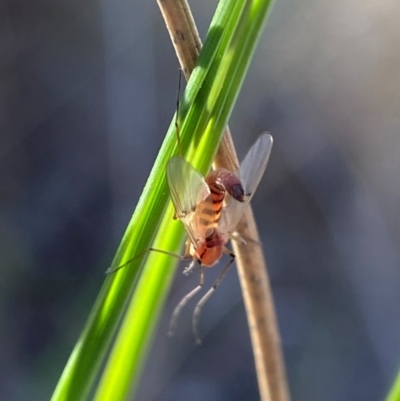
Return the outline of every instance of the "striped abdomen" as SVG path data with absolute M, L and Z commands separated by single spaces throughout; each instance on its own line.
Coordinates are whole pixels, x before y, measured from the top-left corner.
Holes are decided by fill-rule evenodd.
M 210 235 L 205 238 L 205 240 L 198 244 L 196 249 L 192 248 L 192 252 L 191 255 L 200 261 L 201 265 L 208 267 L 212 266 L 221 258 L 223 251 L 225 242 L 223 238 L 219 233 L 218 230 L 213 230 Z
M 227 192 L 238 201 L 243 202 L 245 198 L 243 186 L 237 176 L 232 172 L 221 168 L 210 173 L 205 180 L 210 190 L 210 195 L 197 206 L 196 211 L 196 217 L 198 226 L 202 227 L 204 237 L 208 237 L 218 226 L 226 193 Z

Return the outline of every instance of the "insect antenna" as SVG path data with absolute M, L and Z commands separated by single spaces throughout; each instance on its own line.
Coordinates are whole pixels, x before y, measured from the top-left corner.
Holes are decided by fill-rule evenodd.
M 179 74 L 178 87 L 177 98 L 176 107 L 175 126 L 176 131 L 178 146 L 178 153 L 181 157 L 183 155 L 182 151 L 182 147 L 181 143 L 179 126 L 178 121 L 179 114 L 180 98 L 181 85 L 182 77 L 182 70 L 183 69 L 179 68 Z
M 194 310 L 192 322 L 193 333 L 197 344 L 201 344 L 202 340 L 199 331 L 199 321 L 202 309 L 204 305 L 213 294 L 222 281 L 226 275 L 229 269 L 234 262 L 236 257 L 234 253 L 230 252 L 228 249 L 224 248 L 224 252 L 228 254 L 232 259 L 225 265 L 223 269 L 218 276 L 213 285 L 207 292 L 200 300 L 197 304 Z

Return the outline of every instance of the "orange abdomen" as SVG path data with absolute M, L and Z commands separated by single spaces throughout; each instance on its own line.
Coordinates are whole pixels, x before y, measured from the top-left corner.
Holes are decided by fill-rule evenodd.
M 218 231 L 214 230 L 196 250 L 194 256 L 192 253 L 192 256 L 201 261 L 201 265 L 208 267 L 212 266 L 221 258 L 223 251 L 224 242 L 223 238 L 219 235 Z
M 224 169 L 217 169 L 209 174 L 205 180 L 210 190 L 210 195 L 197 205 L 195 213 L 197 232 L 200 238 L 206 239 L 196 244 L 196 250 L 193 249 L 192 256 L 200 260 L 202 265 L 207 266 L 212 266 L 221 258 L 225 241 L 218 231 L 218 226 L 221 215 L 224 200 L 227 192 L 235 199 L 240 202 L 243 202 L 245 198 L 243 187 L 239 179 L 234 173 Z
M 234 198 L 240 202 L 244 202 L 244 189 L 238 177 L 233 172 L 220 168 L 210 173 L 205 180 L 210 190 L 210 195 L 197 206 L 196 213 L 197 222 L 201 228 L 203 227 L 205 237 L 209 236 L 213 230 L 217 228 L 221 213 L 226 193 L 227 192 Z

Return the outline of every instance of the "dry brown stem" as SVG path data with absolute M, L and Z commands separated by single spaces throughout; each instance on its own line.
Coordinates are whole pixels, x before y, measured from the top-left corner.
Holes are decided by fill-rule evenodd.
M 260 392 L 260 396 L 263 401 L 289 401 L 290 397 L 288 391 L 279 333 L 269 279 L 257 229 L 251 207 L 248 208 L 236 229 L 242 237 L 247 239 L 247 245 L 242 245 L 233 240 L 233 245 L 243 294 L 251 337 Z M 186 0 L 158 0 L 159 5 L 181 66 L 185 76 L 188 79 L 195 65 L 201 46 L 201 42 L 189 7 Z M 237 156 L 228 127 L 227 127 L 216 156 L 213 167 L 224 167 L 234 171 L 238 165 Z

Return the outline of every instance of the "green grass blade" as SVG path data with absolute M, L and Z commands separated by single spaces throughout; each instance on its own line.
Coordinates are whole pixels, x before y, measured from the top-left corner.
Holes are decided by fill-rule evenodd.
M 394 383 L 386 399 L 386 401 L 400 401 L 400 373 L 399 373 L 396 378 Z
M 186 146 L 187 138 L 194 137 L 187 152 L 187 157 L 197 169 L 203 172 L 208 171 L 242 83 L 260 33 L 271 6 L 271 1 L 252 1 L 240 3 L 236 0 L 228 0 L 220 2 L 220 10 L 225 8 L 227 14 L 219 13 L 227 18 L 221 23 L 215 18 L 209 34 L 214 38 L 219 37 L 220 41 L 209 66 L 203 66 L 201 56 L 195 71 L 194 80 L 203 74 L 204 78 L 201 88 L 197 88 L 197 92 L 193 102 L 188 101 L 185 118 L 182 122 L 182 141 Z M 156 323 L 173 277 L 176 261 L 167 255 L 152 253 L 149 257 L 136 289 L 95 397 L 95 401 L 116 400 L 125 400 L 137 385 L 145 356 L 152 339 Z M 170 205 L 165 214 L 154 242 L 155 248 L 176 252 L 182 244 L 184 233 L 180 223 L 172 220 L 173 210 Z M 188 92 L 190 94 L 192 78 L 189 83 Z M 203 50 L 207 52 L 207 39 Z
M 190 161 L 203 173 L 208 170 L 242 81 L 263 22 L 271 5 L 271 1 L 255 1 L 251 2 L 227 0 L 220 2 L 196 68 L 188 85 L 182 104 L 180 119 L 183 149 Z M 145 354 L 150 342 L 155 324 L 173 276 L 173 266 L 176 262 L 166 255 L 152 254 L 148 260 L 131 303 L 96 397 L 102 399 L 122 400 L 128 394 L 133 376 L 137 382 Z M 146 255 L 142 254 L 116 273 L 107 276 L 87 323 L 74 349 L 52 397 L 52 401 L 69 400 L 79 401 L 87 399 L 112 340 L 120 319 L 138 279 Z M 184 232 L 179 222 L 173 222 L 171 218 L 173 213 L 171 206 L 166 210 L 169 198 L 165 177 L 165 167 L 168 160 L 177 150 L 175 134 L 172 123 L 148 181 L 112 264 L 113 268 L 125 263 L 132 257 L 152 245 L 155 233 L 159 232 L 153 246 L 177 252 L 182 244 Z M 246 35 L 246 39 L 234 35 L 236 31 Z M 249 47 L 244 51 L 240 47 L 244 43 Z M 226 76 L 219 71 L 225 68 Z
M 140 256 L 117 273 L 107 276 L 84 329 L 72 353 L 53 394 L 52 401 L 78 400 L 86 400 L 95 380 L 98 375 L 122 314 L 136 283 L 145 254 Z M 112 269 L 127 262 L 132 256 L 137 254 L 151 245 L 169 199 L 168 191 L 165 179 L 165 166 L 170 157 L 177 151 L 174 125 L 172 123 L 148 181 L 120 245 L 112 264 Z M 185 150 L 189 147 L 190 131 L 200 122 L 204 123 L 206 116 L 200 117 L 195 111 L 197 105 L 202 103 L 201 99 L 206 91 L 203 87 L 203 82 L 211 64 L 215 58 L 222 39 L 219 29 L 214 29 L 208 36 L 204 50 L 199 60 L 201 67 L 196 69 L 188 86 L 181 106 L 182 124 L 182 143 Z M 215 20 L 222 26 L 227 25 L 230 10 L 235 16 L 244 4 L 243 0 L 229 10 L 222 2 L 217 11 Z M 186 119 L 188 104 L 192 104 L 192 118 Z M 180 246 L 176 243 L 167 248 L 178 250 Z M 218 136 L 210 146 L 216 147 Z

